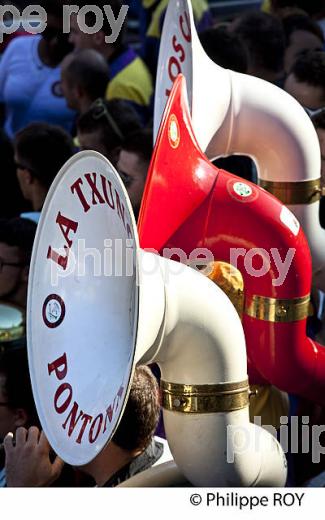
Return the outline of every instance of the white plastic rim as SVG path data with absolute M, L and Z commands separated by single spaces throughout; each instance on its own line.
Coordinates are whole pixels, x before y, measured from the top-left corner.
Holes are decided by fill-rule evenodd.
M 154 138 L 156 139 L 166 104 L 174 82 L 181 72 L 186 78 L 188 86 L 189 106 L 192 107 L 192 89 L 193 63 L 192 35 L 194 24 L 192 9 L 187 0 L 171 0 L 168 5 L 165 17 L 161 38 L 159 57 L 157 70 L 156 89 L 154 112 Z
M 100 154 L 88 151 L 77 154 L 63 167 L 51 187 L 43 209 L 34 245 L 29 283 L 27 313 L 27 334 L 29 363 L 33 392 L 41 424 L 54 451 L 67 463 L 78 466 L 88 463 L 103 449 L 114 433 L 125 407 L 132 375 L 138 316 L 138 288 L 136 282 L 138 239 L 135 221 L 129 199 L 121 180 L 111 164 Z

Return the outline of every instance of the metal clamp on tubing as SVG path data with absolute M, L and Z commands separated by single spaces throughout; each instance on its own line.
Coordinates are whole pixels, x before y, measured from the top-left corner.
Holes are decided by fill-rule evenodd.
M 267 181 L 260 178 L 258 183 L 260 186 L 273 195 L 286 205 L 290 205 L 311 204 L 320 200 L 321 196 L 323 195 L 323 191 L 321 187 L 321 178 L 315 180 L 295 182 L 285 182 Z
M 309 309 L 310 295 L 306 295 L 305 297 L 290 299 L 277 299 L 254 295 L 250 296 L 246 295 L 245 308 L 245 314 L 253 318 L 270 322 L 275 322 L 288 323 L 302 320 L 307 318 L 309 314 Z
M 235 383 L 225 383 L 213 385 L 188 385 L 169 383 L 165 381 L 161 380 L 162 399 L 162 405 L 164 409 L 171 411 L 185 413 L 198 413 L 200 414 L 236 411 L 244 408 L 249 405 L 249 390 L 248 379 Z

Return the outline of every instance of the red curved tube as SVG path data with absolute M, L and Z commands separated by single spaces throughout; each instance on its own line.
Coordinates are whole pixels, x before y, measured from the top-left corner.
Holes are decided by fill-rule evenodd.
M 154 248 L 162 254 L 164 249 L 173 247 L 183 249 L 189 257 L 194 248 L 208 248 L 216 259 L 232 263 L 235 248 L 241 248 L 248 252 L 256 248 L 265 252 L 269 262 L 269 269 L 261 274 L 262 256 L 250 254 L 250 269 L 244 256 L 238 256 L 237 265 L 244 279 L 245 300 L 246 310 L 243 317 L 243 325 L 246 338 L 250 383 L 255 384 L 271 383 L 283 390 L 325 405 L 325 348 L 306 337 L 306 315 L 282 322 L 252 314 L 249 310 L 251 302 L 257 297 L 265 301 L 288 300 L 290 304 L 301 298 L 306 299 L 310 293 L 312 272 L 310 251 L 304 233 L 294 217 L 282 203 L 261 188 L 226 172 L 215 168 L 200 150 L 193 133 L 186 99 L 184 78 L 180 76 L 174 85 L 163 119 L 150 168 L 139 219 L 139 233 L 141 248 Z M 278 285 L 279 271 L 276 259 L 284 260 L 289 250 L 293 256 L 291 264 L 283 283 Z

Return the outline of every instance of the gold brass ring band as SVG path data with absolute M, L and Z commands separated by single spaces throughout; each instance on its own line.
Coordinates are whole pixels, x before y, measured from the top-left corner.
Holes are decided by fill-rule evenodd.
M 277 198 L 285 205 L 293 205 L 310 204 L 319 201 L 322 195 L 321 182 L 321 178 L 309 181 L 293 182 L 276 182 L 259 179 L 259 185 L 267 191 L 274 195 Z
M 302 320 L 308 317 L 310 294 L 304 297 L 293 299 L 279 299 L 269 298 L 255 295 L 253 296 L 246 296 L 245 309 L 245 314 L 253 318 L 270 322 L 275 322 L 288 323 Z
M 20 325 L 18 326 L 10 328 L 12 329 L 4 330 L 0 329 L 0 343 L 8 342 L 16 340 L 24 337 L 25 331 L 24 325 Z M 0 345 L 0 349 L 1 351 L 1 346 L 5 346 L 4 345 Z
M 188 385 L 169 383 L 161 380 L 162 400 L 162 405 L 164 409 L 171 411 L 183 413 L 191 413 L 202 414 L 234 411 L 242 409 L 249 405 L 249 389 L 248 380 L 236 383 L 225 383 L 214 385 Z

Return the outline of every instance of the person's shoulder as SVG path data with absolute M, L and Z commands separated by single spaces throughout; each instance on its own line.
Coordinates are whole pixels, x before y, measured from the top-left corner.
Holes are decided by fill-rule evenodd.
M 9 43 L 5 52 L 7 53 L 24 52 L 35 43 L 35 41 L 40 39 L 40 35 L 21 35 L 16 37 Z

